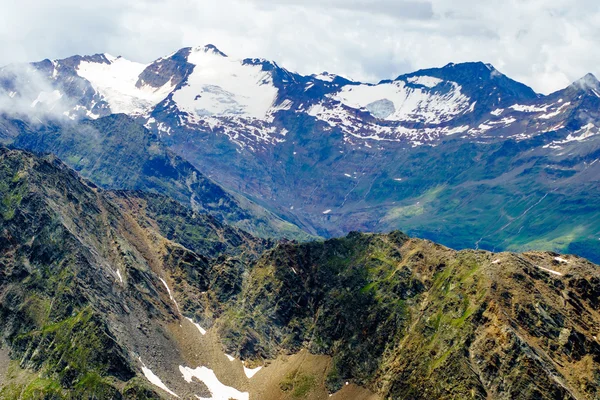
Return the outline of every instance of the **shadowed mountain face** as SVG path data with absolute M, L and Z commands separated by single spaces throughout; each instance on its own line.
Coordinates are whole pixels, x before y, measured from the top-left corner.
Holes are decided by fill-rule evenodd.
M 144 399 L 148 398 L 321 399 L 445 398 L 552 399 L 594 399 L 600 395 L 600 346 L 598 339 L 600 288 L 599 267 L 579 257 L 537 252 L 520 254 L 454 250 L 396 232 L 388 234 L 351 234 L 344 238 L 300 244 L 292 242 L 272 243 L 223 224 L 214 217 L 199 214 L 164 196 L 136 191 L 105 191 L 83 179 L 53 156 L 38 157 L 22 151 L 0 149 L 0 360 L 13 360 L 0 366 L 0 398 Z
M 38 152 L 55 154 L 84 176 L 103 188 L 144 190 L 165 194 L 182 203 L 190 205 L 196 211 L 214 215 L 218 220 L 228 222 L 263 237 L 284 237 L 306 239 L 311 237 L 292 224 L 283 220 L 242 196 L 231 194 L 203 175 L 192 165 L 165 148 L 154 135 L 125 115 L 118 114 L 80 124 L 50 125 L 26 131 L 18 136 L 14 142 L 14 146 Z
M 187 189 L 188 173 L 177 172 L 182 181 L 170 175 L 175 153 L 230 192 L 240 194 L 220 205 L 209 199 L 197 202 L 223 220 L 262 236 L 307 237 L 287 221 L 314 235 L 332 237 L 356 230 L 384 232 L 397 229 L 456 248 L 522 251 L 534 249 L 574 253 L 600 262 L 600 216 L 598 212 L 600 164 L 600 83 L 590 74 L 563 90 L 543 96 L 486 64 L 474 62 L 421 70 L 374 84 L 363 83 L 326 73 L 303 76 L 262 58 L 232 59 L 211 45 L 184 49 L 145 65 L 103 53 L 2 68 L 0 83 L 8 104 L 14 101 L 15 109 L 0 121 L 0 141 L 31 149 L 55 152 L 69 164 L 101 185 L 129 189 L 152 189 L 192 204 L 192 191 Z M 33 122 L 95 120 L 64 129 L 52 134 L 20 122 L 27 115 Z M 134 140 L 133 136 L 147 137 L 140 129 L 115 114 L 124 112 L 155 135 L 152 139 Z M 160 142 L 172 151 L 165 159 L 151 155 Z M 119 167 L 138 162 L 134 173 L 120 174 Z M 88 165 L 86 156 L 105 162 Z M 34 136 L 23 137 L 22 132 L 29 130 Z

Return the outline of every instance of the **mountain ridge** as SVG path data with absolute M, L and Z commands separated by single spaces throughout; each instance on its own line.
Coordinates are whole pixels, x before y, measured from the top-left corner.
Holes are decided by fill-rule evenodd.
M 598 396 L 600 369 L 598 294 L 600 283 L 599 267 L 579 257 L 537 252 L 521 254 L 466 250 L 460 252 L 395 231 L 389 234 L 363 234 L 355 232 L 341 238 L 306 243 L 280 242 L 274 245 L 200 215 L 162 195 L 137 192 L 107 192 L 86 181 L 54 156 L 39 157 L 25 151 L 0 149 L 0 264 L 0 346 L 11 358 L 5 380 L 0 381 L 0 398 L 87 398 L 114 399 L 233 398 L 237 400 L 307 398 L 315 399 L 460 398 L 536 399 L 543 395 L 553 399 L 592 399 Z
M 595 92 L 592 76 L 550 95 L 541 95 L 498 72 L 494 67 L 480 62 L 459 64 L 418 71 L 375 84 L 350 81 L 332 74 L 299 75 L 264 59 L 231 60 L 210 47 L 185 48 L 145 65 L 119 59 L 107 64 L 103 56 L 46 63 L 44 75 L 51 79 L 43 93 L 15 93 L 11 101 L 25 102 L 25 108 L 43 121 L 44 109 L 51 108 L 65 119 L 97 119 L 123 110 L 157 137 L 160 142 L 230 191 L 241 194 L 314 235 L 329 237 L 346 234 L 352 230 L 385 231 L 399 229 L 458 248 L 474 247 L 520 251 L 531 249 L 574 252 L 599 261 L 599 215 L 593 211 L 598 197 L 596 173 L 600 135 L 600 99 Z M 0 134 L 8 144 L 21 134 L 20 128 L 8 122 Z M 14 90 L 8 77 L 4 84 L 9 96 Z

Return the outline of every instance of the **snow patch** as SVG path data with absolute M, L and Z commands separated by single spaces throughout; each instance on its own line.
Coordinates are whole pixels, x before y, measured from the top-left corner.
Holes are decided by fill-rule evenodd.
M 323 211 L 323 214 L 328 214 L 333 210 L 330 209 L 326 209 L 328 210 Z
M 409 121 L 414 122 L 437 123 L 447 122 L 456 116 L 468 110 L 470 105 L 469 98 L 463 94 L 459 85 L 450 81 L 451 89 L 444 92 L 431 91 L 429 88 L 409 87 L 405 81 L 396 81 L 389 83 L 384 83 L 376 85 L 366 84 L 344 86 L 338 93 L 328 96 L 351 108 L 360 109 L 368 109 L 368 105 L 386 100 L 393 105 L 394 111 L 382 119 L 393 121 Z M 387 109 L 391 109 L 388 104 Z
M 545 112 L 549 106 L 550 105 L 540 106 L 540 107 L 533 105 L 524 105 L 516 104 L 509 107 L 510 108 L 516 111 L 521 112 L 533 113 L 534 112 Z
M 559 146 L 559 145 L 575 141 L 583 141 L 593 136 L 598 135 L 600 131 L 593 123 L 589 123 L 578 130 L 569 134 L 564 140 L 554 141 L 550 143 L 543 146 L 545 148 L 561 149 L 563 147 Z
M 244 367 L 244 372 L 248 379 L 250 379 L 263 368 L 260 366 L 252 369 Z
M 185 381 L 191 383 L 194 377 L 205 384 L 212 395 L 208 398 L 196 396 L 199 400 L 228 400 L 232 399 L 239 400 L 249 400 L 249 392 L 242 392 L 232 387 L 225 385 L 219 381 L 214 371 L 204 366 L 194 369 L 188 368 L 190 367 L 179 366 L 179 369 L 182 374 Z
M 228 359 L 230 362 L 234 361 L 235 359 L 236 358 L 228 354 L 225 354 L 225 355 Z
M 432 88 L 443 82 L 443 80 L 438 78 L 427 76 L 415 76 L 407 78 L 407 81 L 414 84 L 422 85 L 427 87 Z
M 327 73 L 328 72 L 323 72 L 323 73 L 315 75 L 314 76 L 316 79 L 327 82 L 331 82 L 335 79 L 336 75 Z
M 506 125 L 509 125 L 517 121 L 515 118 L 511 117 L 506 117 L 499 121 L 499 123 Z
M 493 126 L 485 123 L 481 123 L 477 128 L 474 128 L 469 131 L 469 133 L 474 134 L 480 134 L 485 132 L 493 128 Z
M 146 113 L 154 106 L 166 98 L 175 87 L 169 82 L 158 89 L 149 85 L 136 86 L 139 76 L 148 65 L 129 61 L 121 57 L 106 56 L 110 64 L 82 61 L 76 69 L 77 75 L 89 81 L 92 86 L 104 99 L 108 103 L 112 113 L 123 113 L 137 115 Z
M 563 258 L 559 257 L 555 257 L 554 260 L 555 260 L 562 263 L 569 263 L 569 261 Z
M 159 278 L 165 287 L 168 293 L 171 300 L 175 305 L 177 309 L 177 310 L 180 314 L 180 311 L 177 303 L 172 295 L 171 291 L 167 284 L 165 280 L 161 278 Z
M 577 141 L 581 141 L 590 137 L 593 136 L 598 133 L 597 129 L 595 133 L 592 131 L 595 127 L 594 123 L 589 123 L 577 131 L 571 134 L 569 134 L 564 142 Z
M 187 318 L 186 316 L 186 319 L 196 326 L 196 327 L 200 332 L 203 336 L 204 335 L 206 334 L 206 330 L 202 328 L 199 324 L 195 323 L 191 318 Z
M 545 114 L 539 116 L 540 119 L 550 119 L 556 116 L 557 116 L 563 112 L 565 107 L 569 106 L 572 103 L 568 102 L 565 102 L 567 103 L 564 103 L 554 111 L 549 113 Z
M 545 271 L 558 276 L 563 276 L 563 274 L 557 271 L 556 271 L 546 268 L 540 266 L 536 266 L 539 268 Z
M 261 65 L 244 65 L 240 60 L 234 60 L 212 53 L 205 52 L 200 49 L 193 49 L 187 61 L 195 65 L 194 70 L 187 80 L 187 85 L 175 92 L 172 97 L 180 110 L 198 116 L 243 116 L 261 119 L 266 117 L 278 93 L 278 89 L 274 86 L 271 74 L 267 71 L 263 71 Z
M 149 382 L 165 391 L 170 394 L 178 398 L 179 398 L 179 396 L 168 388 L 157 375 L 156 375 L 148 368 L 145 365 L 142 361 L 140 357 L 139 359 L 142 364 L 142 371 L 144 375 Z

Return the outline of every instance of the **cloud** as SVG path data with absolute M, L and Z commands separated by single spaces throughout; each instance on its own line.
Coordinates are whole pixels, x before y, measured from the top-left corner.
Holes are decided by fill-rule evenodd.
M 0 18 L 0 45 L 3 49 L 0 63 L 66 57 L 70 55 L 106 52 L 145 62 L 170 53 L 181 47 L 213 43 L 226 53 L 236 57 L 262 57 L 274 60 L 285 67 L 307 74 L 325 70 L 361 80 L 376 81 L 393 77 L 412 70 L 444 65 L 449 62 L 480 61 L 492 63 L 501 71 L 541 92 L 548 92 L 559 89 L 589 72 L 600 74 L 600 53 L 594 51 L 600 43 L 600 3 L 594 0 L 490 0 L 485 2 L 473 0 L 265 0 L 171 0 L 167 2 L 155 0 L 90 0 L 85 2 L 70 0 L 56 0 L 51 3 L 39 0 L 6 0 Z
M 0 69 L 0 114 L 7 115 L 11 117 L 28 120 L 33 123 L 41 123 L 48 119 L 58 120 L 68 118 L 64 113 L 72 110 L 77 101 L 67 96 L 62 88 L 55 87 L 50 79 L 32 67 L 25 68 L 12 64 Z M 73 81 L 71 85 L 76 85 L 78 81 Z

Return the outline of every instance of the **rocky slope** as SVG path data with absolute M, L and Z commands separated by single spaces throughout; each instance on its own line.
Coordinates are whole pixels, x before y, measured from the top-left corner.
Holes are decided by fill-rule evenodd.
M 300 75 L 266 59 L 232 59 L 212 45 L 182 49 L 146 65 L 103 54 L 3 67 L 0 82 L 9 117 L 0 120 L 0 142 L 9 143 L 23 131 L 20 120 L 27 116 L 32 121 L 98 119 L 116 113 L 126 113 L 153 132 L 163 144 L 230 191 L 244 195 L 311 234 L 328 237 L 345 234 L 353 230 L 385 231 L 397 229 L 456 248 L 523 251 L 531 249 L 573 252 L 600 262 L 598 200 L 600 83 L 590 74 L 564 89 L 544 96 L 502 74 L 492 66 L 479 62 L 455 64 L 413 72 L 374 84 L 357 82 L 331 74 Z M 246 229 L 261 234 L 265 231 L 242 225 Z M 93 136 L 80 139 L 95 143 Z M 55 152 L 65 143 L 56 143 Z
M 156 383 L 150 370 L 154 365 L 170 361 L 179 366 L 194 358 L 181 349 L 185 340 L 175 335 L 188 335 L 190 343 L 201 334 L 193 323 L 183 317 L 195 318 L 193 310 L 202 310 L 202 303 L 196 300 L 220 274 L 224 274 L 219 284 L 228 291 L 227 272 L 256 257 L 269 243 L 222 224 L 213 218 L 192 213 L 171 200 L 157 195 L 137 196 L 133 193 L 106 193 L 81 178 L 54 157 L 38 158 L 26 153 L 2 149 L 0 155 L 2 201 L 0 211 L 0 311 L 2 347 L 10 349 L 12 361 L 0 394 L 0 398 L 161 398 L 144 376 Z M 198 254 L 165 237 L 180 237 L 194 246 Z M 178 297 L 179 304 L 174 302 L 170 286 L 188 294 Z M 196 393 L 207 394 L 206 388 L 198 387 Z M 186 393 L 182 379 L 179 393 Z
M 520 254 L 454 250 L 396 232 L 388 234 L 351 234 L 344 238 L 300 244 L 292 242 L 271 243 L 194 212 L 164 196 L 139 192 L 107 192 L 82 179 L 54 157 L 39 158 L 21 151 L 1 149 L 0 154 L 0 338 L 0 359 L 12 358 L 7 369 L 0 369 L 0 398 L 113 398 L 314 399 L 350 399 L 404 398 L 593 399 L 600 395 L 600 314 L 600 273 L 597 266 L 579 257 L 537 252 Z
M 457 398 L 504 399 L 527 398 L 597 398 L 600 379 L 600 345 L 597 338 L 599 286 L 597 266 L 577 257 L 549 253 L 497 254 L 480 251 L 454 251 L 433 243 L 409 238 L 403 234 L 367 235 L 354 233 L 345 238 L 301 245 L 282 245 L 268 252 L 256 265 L 233 315 L 224 321 L 222 330 L 228 347 L 243 352 L 250 350 L 249 357 L 270 358 L 282 349 L 294 352 L 304 347 L 334 357 L 326 380 L 329 390 L 336 391 L 349 379 L 371 387 L 385 398 L 404 399 Z

